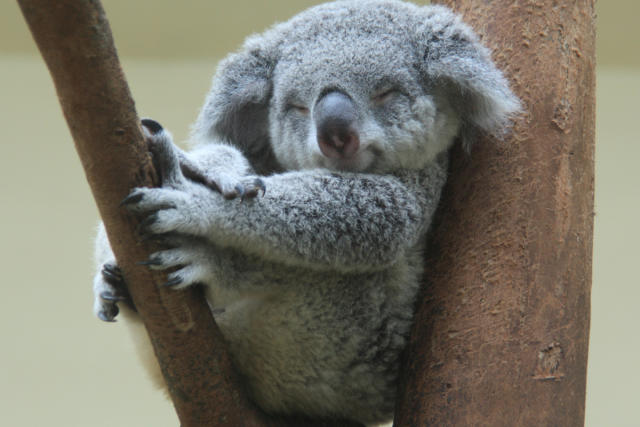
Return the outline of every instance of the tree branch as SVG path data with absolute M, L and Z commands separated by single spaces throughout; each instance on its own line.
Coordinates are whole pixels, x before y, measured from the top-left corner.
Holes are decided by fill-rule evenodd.
M 494 51 L 494 59 L 510 78 L 527 111 L 507 142 L 483 141 L 476 145 L 469 159 L 460 149 L 453 154 L 450 177 L 440 209 L 440 221 L 430 242 L 426 275 L 428 281 L 420 302 L 396 409 L 396 426 L 437 425 L 583 425 L 588 341 L 593 224 L 595 80 L 595 53 L 594 1 L 509 1 L 439 0 L 458 11 Z

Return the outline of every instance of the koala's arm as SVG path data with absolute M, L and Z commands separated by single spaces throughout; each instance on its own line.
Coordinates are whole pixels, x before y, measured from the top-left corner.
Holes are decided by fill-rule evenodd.
M 133 191 L 127 204 L 132 210 L 150 214 L 144 225 L 147 232 L 157 234 L 176 232 L 206 238 L 218 246 L 229 247 L 270 260 L 287 264 L 318 268 L 339 269 L 344 271 L 382 269 L 398 260 L 408 248 L 414 247 L 428 226 L 438 201 L 445 178 L 445 161 L 434 162 L 421 171 L 406 171 L 392 175 L 381 175 L 333 172 L 325 170 L 295 171 L 259 178 L 266 188 L 266 194 L 245 200 L 226 200 L 224 196 L 203 186 L 186 179 L 177 168 L 178 160 L 160 162 L 170 170 L 163 172 L 169 179 L 164 187 L 154 189 L 140 188 Z M 169 147 L 170 141 L 163 141 L 166 147 L 159 156 L 175 156 L 175 150 Z M 237 182 L 251 185 L 258 177 L 246 175 Z
M 212 224 L 206 235 L 210 240 L 278 262 L 333 268 L 344 270 L 384 268 L 402 256 L 407 249 L 415 245 L 427 226 L 440 194 L 429 194 L 423 186 L 430 183 L 405 181 L 401 177 L 317 171 L 286 173 L 263 178 L 267 190 L 264 196 L 242 203 L 222 203 L 218 200 L 211 203 L 215 210 L 211 212 Z

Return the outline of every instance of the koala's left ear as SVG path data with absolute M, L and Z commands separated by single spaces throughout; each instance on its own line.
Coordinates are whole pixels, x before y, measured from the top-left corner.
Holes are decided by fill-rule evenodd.
M 269 173 L 277 169 L 270 142 L 268 118 L 268 107 L 272 92 L 272 75 L 276 61 L 273 49 L 267 48 L 267 40 L 262 36 L 254 36 L 246 41 L 242 49 L 221 61 L 213 78 L 212 87 L 206 98 L 205 103 L 192 129 L 192 138 L 196 143 L 211 140 L 229 143 L 239 148 L 245 155 L 258 173 Z
M 521 108 L 518 98 L 512 93 L 504 76 L 495 66 L 491 59 L 489 50 L 482 46 L 474 32 L 446 7 L 440 6 L 426 6 L 417 34 L 417 44 L 422 60 L 420 66 L 425 82 L 433 87 L 442 86 L 462 120 L 461 139 L 465 148 L 469 148 L 479 130 L 490 134 L 499 135 L 509 126 L 512 118 Z

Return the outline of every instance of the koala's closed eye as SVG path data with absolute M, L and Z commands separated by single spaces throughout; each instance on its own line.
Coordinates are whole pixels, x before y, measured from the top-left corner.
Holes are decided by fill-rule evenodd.
M 371 98 L 374 104 L 378 105 L 382 105 L 396 98 L 397 97 L 402 95 L 402 92 L 398 88 L 394 87 L 390 87 L 379 91 L 375 94 Z
M 286 104 L 285 110 L 287 113 L 291 112 L 296 114 L 305 116 L 309 114 L 309 108 L 305 106 L 302 102 L 296 101 L 291 101 L 287 103 Z
M 380 86 L 380 89 L 376 90 L 370 98 L 372 103 L 374 107 L 386 107 L 392 105 L 397 102 L 407 99 L 407 92 L 400 86 L 396 84 L 386 84 Z

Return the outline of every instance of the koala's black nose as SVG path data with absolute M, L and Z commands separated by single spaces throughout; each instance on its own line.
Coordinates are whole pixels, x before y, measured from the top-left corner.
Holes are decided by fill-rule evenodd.
M 317 102 L 313 111 L 313 118 L 316 125 L 318 145 L 323 154 L 330 158 L 351 158 L 357 151 L 360 144 L 359 137 L 356 127 L 356 122 L 358 117 L 356 105 L 348 96 L 340 92 L 332 91 L 322 96 Z

